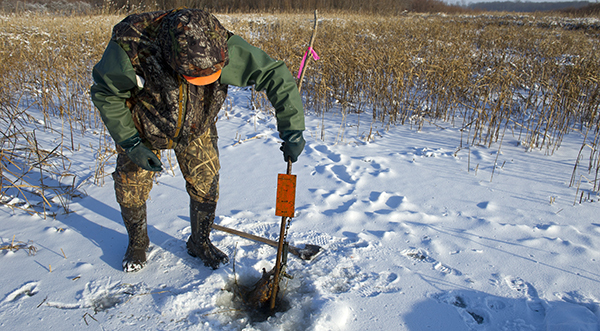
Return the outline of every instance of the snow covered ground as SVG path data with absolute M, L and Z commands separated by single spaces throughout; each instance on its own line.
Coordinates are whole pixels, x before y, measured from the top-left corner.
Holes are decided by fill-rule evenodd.
M 340 114 L 330 113 L 323 119 L 307 110 L 306 149 L 292 169 L 297 176 L 296 216 L 292 221 L 289 237 L 292 245 L 317 244 L 326 250 L 309 263 L 290 256 L 288 272 L 295 277 L 284 286 L 285 310 L 263 321 L 236 305 L 230 290 L 236 277 L 239 283 L 251 284 L 260 277 L 261 268 L 272 269 L 276 249 L 221 232 L 213 231 L 213 242 L 230 256 L 231 262 L 214 272 L 186 253 L 185 242 L 190 233 L 187 192 L 177 166 L 158 177 L 148 204 L 150 247 L 148 266 L 138 273 L 123 273 L 120 264 L 128 242 L 109 176 L 104 187 L 83 182 L 79 190 L 86 194 L 69 202 L 71 213 L 45 219 L 0 206 L 0 245 L 9 245 L 13 239 L 35 246 L 37 253 L 3 250 L 0 254 L 0 330 L 431 330 L 599 330 L 600 278 L 600 223 L 598 202 L 575 203 L 575 188 L 568 186 L 581 137 L 569 134 L 552 157 L 539 150 L 526 152 L 514 136 L 505 136 L 500 156 L 496 147 L 460 149 L 460 132 L 449 125 L 427 126 L 419 133 L 406 127 L 376 128 L 370 141 L 359 139 L 370 130 L 370 123 L 356 123 L 356 117 L 348 116 L 341 140 Z M 220 114 L 221 191 L 216 223 L 277 241 L 280 219 L 274 215 L 277 174 L 286 172 L 273 117 L 249 109 L 247 90 L 231 90 L 235 107 Z M 66 154 L 79 180 L 94 174 L 95 156 L 90 145 L 98 144 L 98 135 L 90 132 L 76 140 L 81 150 Z M 50 150 L 60 139 L 37 129 L 37 138 Z

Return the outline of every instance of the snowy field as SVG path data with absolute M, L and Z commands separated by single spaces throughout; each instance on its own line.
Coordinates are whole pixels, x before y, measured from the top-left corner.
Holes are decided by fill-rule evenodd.
M 128 242 L 109 176 L 104 186 L 93 185 L 90 180 L 76 183 L 84 195 L 69 202 L 71 213 L 45 219 L 5 206 L 0 207 L 0 239 L 2 247 L 18 240 L 38 248 L 36 252 L 3 250 L 0 255 L 0 330 L 477 330 L 599 330 L 600 280 L 600 204 L 595 200 L 575 204 L 576 188 L 568 186 L 582 138 L 576 134 L 568 135 L 552 157 L 539 150 L 525 151 L 516 138 L 507 133 L 499 156 L 497 146 L 460 149 L 460 131 L 443 122 L 416 132 L 407 127 L 375 128 L 372 140 L 363 140 L 370 127 L 368 120 L 356 125 L 356 116 L 349 115 L 342 131 L 340 114 L 328 113 L 324 119 L 307 110 L 306 149 L 292 169 L 297 176 L 296 214 L 288 235 L 292 245 L 317 244 L 325 250 L 310 263 L 290 256 L 288 272 L 295 277 L 284 285 L 285 309 L 264 322 L 239 307 L 230 291 L 234 280 L 250 285 L 259 278 L 262 268 L 271 269 L 275 261 L 276 249 L 221 232 L 213 231 L 212 241 L 230 256 L 231 263 L 213 271 L 187 254 L 185 243 L 190 233 L 187 191 L 177 166 L 158 176 L 148 204 L 150 246 L 149 263 L 142 271 L 129 274 L 121 271 L 121 261 Z M 221 192 L 215 223 L 268 238 L 278 240 L 280 218 L 274 215 L 277 174 L 286 172 L 273 118 L 249 108 L 247 90 L 229 90 L 236 106 L 220 114 Z M 96 157 L 89 146 L 99 143 L 99 136 L 90 131 L 75 140 L 82 148 L 66 154 L 78 179 L 92 178 Z M 35 133 L 44 148 L 52 150 L 61 140 L 38 128 Z M 162 159 L 168 165 L 167 154 Z

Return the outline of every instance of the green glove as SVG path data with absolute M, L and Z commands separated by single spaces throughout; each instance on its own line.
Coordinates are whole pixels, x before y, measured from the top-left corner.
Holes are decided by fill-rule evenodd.
M 298 157 L 301 153 L 305 145 L 305 141 L 302 134 L 303 131 L 299 130 L 288 130 L 286 131 L 280 132 L 280 138 L 284 140 L 280 149 L 283 151 L 284 157 L 284 161 L 286 162 L 291 158 L 292 163 L 296 162 Z
M 136 164 L 142 168 L 146 170 L 153 171 L 162 171 L 162 164 L 159 158 L 147 147 L 142 143 L 141 139 L 138 133 L 132 137 L 127 139 L 119 144 L 125 151 L 128 157 Z

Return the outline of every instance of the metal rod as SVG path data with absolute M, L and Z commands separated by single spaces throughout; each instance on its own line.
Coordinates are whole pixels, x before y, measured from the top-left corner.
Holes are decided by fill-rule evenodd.
M 216 230 L 226 232 L 250 240 L 266 244 L 274 248 L 278 248 L 279 243 L 276 241 L 237 230 L 215 224 L 211 227 Z M 300 248 L 290 245 L 288 245 L 289 252 L 303 260 L 310 260 L 322 250 L 321 246 L 309 244 L 305 244 L 305 248 Z
M 272 310 L 275 308 L 276 298 L 278 292 L 279 284 L 280 272 L 281 274 L 282 260 L 283 248 L 284 244 L 287 219 L 288 218 L 282 215 L 280 230 L 279 242 L 276 261 L 273 289 L 271 293 L 270 308 Z M 292 167 L 292 163 L 291 158 L 288 158 L 287 163 L 287 174 L 291 176 Z

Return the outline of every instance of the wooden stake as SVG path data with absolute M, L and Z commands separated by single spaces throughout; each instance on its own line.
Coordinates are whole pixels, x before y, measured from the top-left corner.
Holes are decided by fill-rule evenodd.
M 311 54 L 310 49 L 312 49 L 314 41 L 316 37 L 318 24 L 317 15 L 317 10 L 315 10 L 314 13 L 314 24 L 313 33 L 310 40 L 309 47 L 307 50 L 307 56 L 306 61 L 302 69 L 301 75 L 298 84 L 298 88 L 299 92 L 301 92 L 302 84 L 306 69 L 312 57 Z

